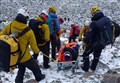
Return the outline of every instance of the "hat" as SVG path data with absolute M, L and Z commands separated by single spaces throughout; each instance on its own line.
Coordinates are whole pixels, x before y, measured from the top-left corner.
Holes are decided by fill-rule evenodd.
M 69 51 L 65 51 L 67 52 L 64 52 L 64 56 L 66 61 L 70 60 L 72 57 L 71 53 Z
M 21 14 L 26 17 L 29 17 L 29 15 L 28 11 L 26 7 L 23 7 L 18 10 L 18 14 Z
M 56 8 L 53 6 L 52 5 L 49 9 L 49 12 L 56 13 Z
M 48 14 L 46 10 L 42 10 L 41 14 L 49 15 Z
M 94 14 L 96 14 L 98 10 L 100 10 L 99 6 L 93 6 L 91 9 L 91 13 Z
M 85 26 L 89 26 L 90 25 L 90 21 L 88 20 L 85 21 Z

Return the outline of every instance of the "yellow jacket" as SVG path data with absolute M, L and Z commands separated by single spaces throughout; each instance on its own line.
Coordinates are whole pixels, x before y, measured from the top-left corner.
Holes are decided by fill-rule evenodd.
M 80 35 L 79 33 L 78 39 L 82 39 L 82 35 L 86 36 L 84 35 L 89 31 L 89 27 L 85 27 L 84 25 L 80 31 Z
M 31 57 L 29 50 L 28 43 L 35 54 L 36 52 L 36 54 L 39 53 L 39 50 L 37 46 L 36 40 L 34 34 L 32 30 L 29 30 L 29 31 L 24 34 L 24 35 L 19 37 L 18 39 L 19 45 L 20 43 L 20 48 L 22 52 L 21 56 L 22 55 L 24 54 L 24 55 L 20 61 L 20 63 L 28 61 Z M 27 24 L 24 24 L 19 22 L 15 20 L 11 22 L 11 30 L 10 28 L 10 24 L 9 24 L 5 27 L 4 28 L 0 34 L 7 35 L 5 34 L 10 34 L 11 31 L 11 33 L 17 31 L 18 32 L 22 32 L 27 26 Z M 26 52 L 24 51 L 26 50 Z M 25 55 L 24 53 L 25 52 Z
M 38 44 L 38 46 L 42 46 L 46 44 L 46 43 L 50 41 L 50 33 L 49 28 L 47 24 L 43 24 L 42 26 L 42 30 L 44 34 L 44 38 L 45 42 L 41 44 Z

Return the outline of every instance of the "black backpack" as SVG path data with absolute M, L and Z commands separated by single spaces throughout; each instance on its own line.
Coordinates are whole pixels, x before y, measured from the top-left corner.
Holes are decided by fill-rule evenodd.
M 115 38 L 119 36 L 120 34 L 120 26 L 114 21 L 112 21 L 112 27 L 114 31 L 112 32 L 114 32 L 114 36 Z
M 39 23 L 40 24 L 44 24 L 44 22 L 42 21 L 40 21 L 36 19 L 30 19 L 29 24 L 29 26 L 33 31 L 34 32 L 37 43 L 37 44 L 41 44 L 45 42 L 44 38 L 44 34 L 42 30 L 43 29 L 38 28 Z
M 112 23 L 110 19 L 106 17 L 101 18 L 98 22 L 97 20 L 97 22 L 100 33 L 99 31 L 99 38 L 98 36 L 99 39 L 98 40 L 103 47 L 104 47 L 109 44 L 112 44 L 113 42 L 113 34 Z M 100 23 L 101 23 L 101 24 L 100 25 Z

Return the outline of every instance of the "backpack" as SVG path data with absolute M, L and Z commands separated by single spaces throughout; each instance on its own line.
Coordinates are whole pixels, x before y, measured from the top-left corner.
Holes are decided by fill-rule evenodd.
M 46 23 L 48 26 L 50 31 L 50 35 L 52 35 L 54 32 L 54 27 L 53 29 L 54 23 L 52 18 L 49 14 L 47 17 Z
M 120 34 L 120 26 L 114 21 L 112 21 L 112 29 L 113 27 L 114 38 L 115 38 L 119 36 Z M 114 39 L 114 40 L 115 40 L 116 39 Z
M 43 22 L 35 19 L 31 19 L 29 22 L 29 25 L 28 25 L 33 31 L 34 32 L 37 43 L 37 44 L 41 44 L 45 42 L 44 38 L 44 34 L 42 30 L 43 29 L 38 28 L 39 23 L 45 23 Z
M 104 46 L 109 45 L 107 44 L 112 44 L 113 42 L 113 34 L 112 23 L 110 19 L 106 18 L 103 20 L 107 20 L 105 21 L 109 22 L 109 24 L 102 26 L 104 27 L 99 28 L 100 30 L 100 43 Z
M 25 49 L 25 51 L 22 56 L 21 53 L 19 45 L 18 40 L 17 38 L 23 35 L 28 31 L 31 29 L 29 27 L 25 28 L 21 33 L 18 34 L 17 32 L 18 36 L 16 37 L 11 36 L 14 34 L 15 36 L 15 33 L 12 33 L 12 35 L 0 35 L 0 70 L 7 72 L 12 71 L 17 67 L 17 65 L 20 61 L 20 60 L 24 55 L 26 51 Z M 11 28 L 11 23 L 10 26 Z M 26 48 L 27 50 L 27 47 Z
M 75 28 L 74 34 L 77 36 L 79 36 L 80 30 L 80 29 L 77 25 Z

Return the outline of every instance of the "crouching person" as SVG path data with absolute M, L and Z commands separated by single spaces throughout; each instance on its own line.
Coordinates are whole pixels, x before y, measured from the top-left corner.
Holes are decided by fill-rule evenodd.
M 35 80 L 38 82 L 45 78 L 45 75 L 41 73 L 41 71 L 37 63 L 36 64 L 36 60 L 33 58 L 32 57 L 30 54 L 28 45 L 30 45 L 34 53 L 37 54 L 39 53 L 39 49 L 38 49 L 34 34 L 32 30 L 31 29 L 28 31 L 23 35 L 19 37 L 18 38 L 19 46 L 20 44 L 21 55 L 20 62 L 19 60 L 18 67 L 19 68 L 15 81 L 15 83 L 23 83 L 24 76 L 26 68 L 30 69 L 33 73 L 34 77 L 35 75 Z M 2 30 L 1 34 L 6 35 L 8 35 L 12 33 L 16 32 L 20 33 L 21 32 L 26 28 L 27 28 L 27 21 L 29 14 L 28 16 L 27 9 L 25 8 L 21 8 L 18 12 L 18 14 L 16 18 Z

